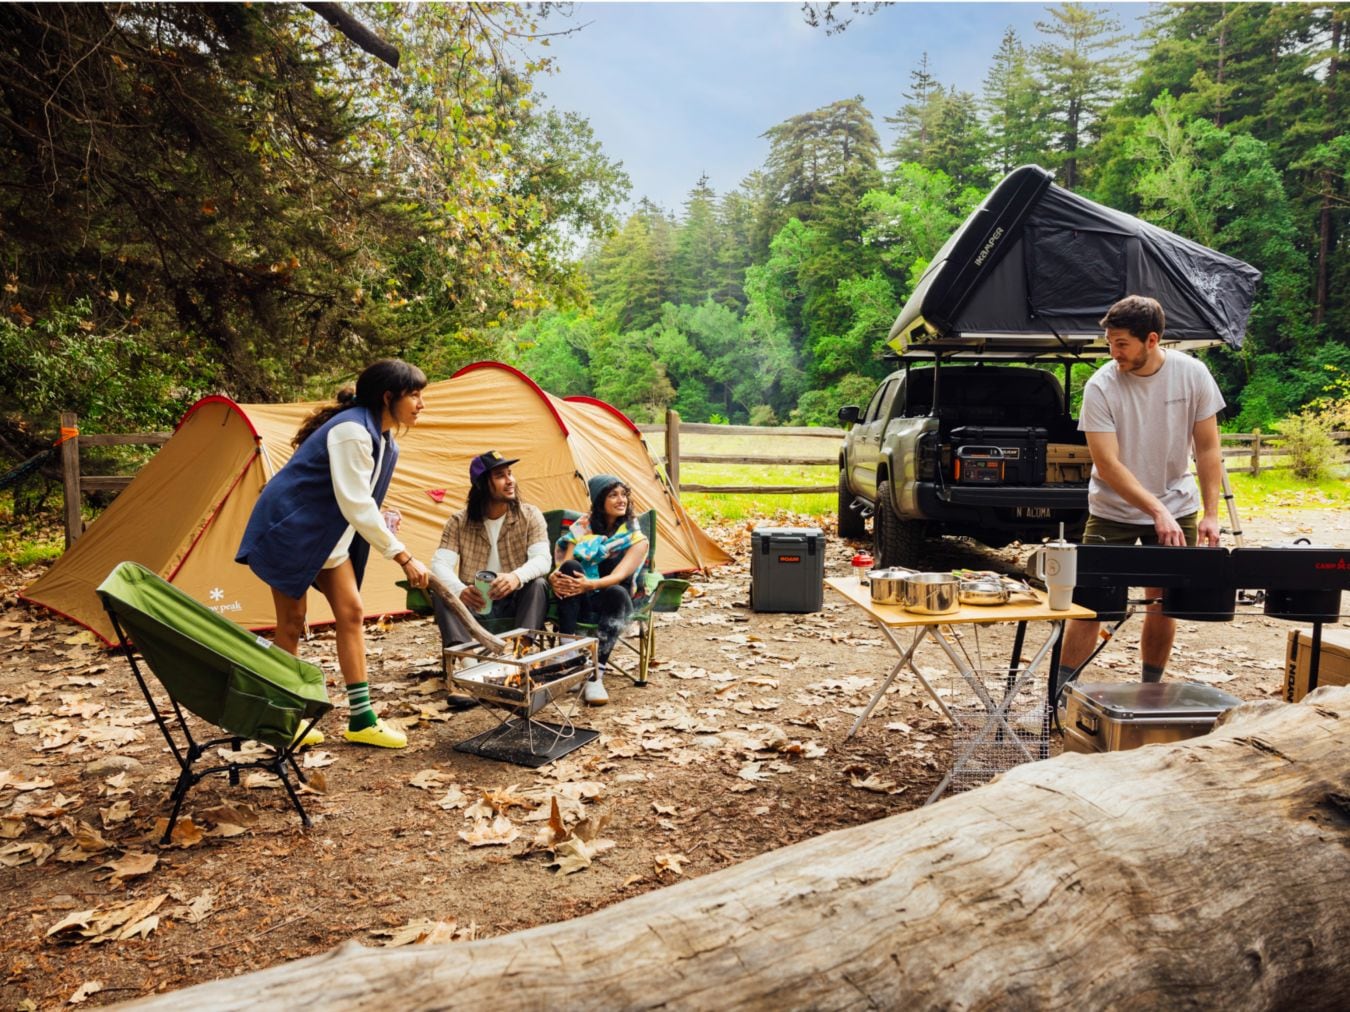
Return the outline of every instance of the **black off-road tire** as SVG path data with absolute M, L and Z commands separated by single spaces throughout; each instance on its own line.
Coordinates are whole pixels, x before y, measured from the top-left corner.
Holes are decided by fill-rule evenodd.
M 839 471 L 838 488 L 838 533 L 841 538 L 854 539 L 863 539 L 867 537 L 866 522 L 859 511 L 851 508 L 855 497 L 848 489 L 844 469 Z
M 877 499 L 873 520 L 874 559 L 877 566 L 882 567 L 900 566 L 910 568 L 917 568 L 924 538 L 924 525 L 920 522 L 901 520 L 894 512 L 889 481 L 883 481 L 878 486 Z

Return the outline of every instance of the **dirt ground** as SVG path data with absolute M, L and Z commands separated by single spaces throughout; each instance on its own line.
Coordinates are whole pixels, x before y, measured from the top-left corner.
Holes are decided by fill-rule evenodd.
M 274 780 L 261 775 L 234 787 L 214 776 L 191 791 L 173 844 L 159 845 L 176 768 L 122 657 L 107 655 L 80 628 L 16 604 L 15 594 L 39 573 L 5 572 L 0 634 L 0 1006 L 23 1009 L 105 1004 L 241 973 L 327 950 L 350 939 L 372 946 L 482 938 L 573 917 L 799 840 L 921 806 L 951 761 L 951 729 L 919 684 L 901 677 L 851 741 L 844 737 L 895 656 L 859 610 L 827 591 L 823 611 L 807 615 L 753 614 L 748 603 L 750 523 L 711 531 L 737 561 L 701 579 L 677 615 L 662 618 L 651 684 L 643 689 L 612 677 L 610 706 L 576 712 L 577 725 L 600 731 L 600 738 L 539 771 L 466 755 L 452 747 L 497 722 L 487 710 L 447 710 L 434 628 L 424 619 L 376 623 L 369 642 L 376 709 L 408 727 L 411 745 L 399 753 L 366 749 L 339 740 L 346 712 L 340 706 L 320 724 L 330 738 L 304 760 L 313 789 L 302 797 L 315 825 L 306 833 Z M 1278 698 L 1288 625 L 1242 606 L 1234 623 L 1181 625 L 1170 674 L 1215 685 L 1245 699 Z M 1350 547 L 1350 520 L 1328 509 L 1279 509 L 1244 519 L 1249 544 L 1271 544 L 1307 535 L 1320 543 Z M 1026 552 L 948 541 L 932 551 L 928 567 L 1017 570 Z M 1084 680 L 1133 680 L 1137 668 L 1138 618 L 1110 643 Z M 989 628 L 960 642 L 976 662 L 1007 655 L 1009 631 Z M 342 699 L 331 634 L 319 630 L 302 652 L 328 671 L 330 696 Z M 945 660 L 931 648 L 916 659 L 938 688 L 950 686 Z M 826 574 L 844 575 L 855 546 L 830 538 Z M 774 525 L 819 523 L 807 517 L 775 516 Z

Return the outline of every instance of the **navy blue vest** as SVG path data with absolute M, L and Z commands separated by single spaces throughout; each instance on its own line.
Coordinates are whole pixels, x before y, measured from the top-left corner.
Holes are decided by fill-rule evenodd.
M 362 407 L 341 410 L 309 436 L 276 475 L 268 481 L 253 509 L 235 559 L 247 565 L 264 583 L 295 599 L 303 597 L 348 526 L 334 496 L 326 436 L 334 426 L 348 421 L 362 424 L 372 439 L 372 459 L 378 459 L 381 438 L 380 419 Z M 372 494 L 377 505 L 383 502 L 398 456 L 397 444 L 390 438 Z M 352 540 L 350 555 L 359 587 L 369 553 L 369 544 L 357 533 Z

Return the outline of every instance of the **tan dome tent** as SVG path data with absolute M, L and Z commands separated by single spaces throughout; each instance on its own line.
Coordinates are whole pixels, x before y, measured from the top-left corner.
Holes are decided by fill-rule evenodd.
M 239 405 L 224 397 L 207 397 L 190 408 L 167 443 L 61 559 L 20 597 L 77 621 L 111 644 L 115 637 L 94 589 L 120 561 L 139 562 L 211 609 L 250 629 L 271 629 L 275 620 L 269 589 L 234 558 L 245 523 L 264 483 L 291 455 L 290 439 L 315 403 Z M 523 500 L 543 508 L 587 508 L 586 477 L 611 472 L 630 481 L 638 506 L 658 511 L 657 567 L 664 572 L 687 572 L 725 563 L 730 558 L 689 518 L 635 426 L 619 410 L 591 398 L 562 399 L 549 395 L 518 370 L 498 363 L 477 363 L 423 391 L 426 406 L 416 427 L 399 438 L 401 456 L 385 504 L 403 512 L 402 538 L 416 556 L 426 562 L 436 548 L 444 521 L 465 504 L 470 457 L 491 448 L 521 461 L 515 467 Z M 404 612 L 404 595 L 394 584 L 402 575 L 394 563 L 372 557 L 362 588 L 369 616 Z M 313 592 L 308 613 L 313 624 L 332 621 L 325 598 Z

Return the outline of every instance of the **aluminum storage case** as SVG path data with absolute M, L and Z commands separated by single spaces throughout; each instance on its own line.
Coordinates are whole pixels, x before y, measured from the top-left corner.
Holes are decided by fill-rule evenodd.
M 789 612 L 804 613 L 821 611 L 823 603 L 825 536 L 821 528 L 759 527 L 752 531 L 751 588 L 751 608 L 757 612 Z
M 1070 684 L 1065 692 L 1062 724 L 1065 750 L 1086 753 L 1119 751 L 1155 743 L 1174 742 L 1205 734 L 1212 730 L 1219 714 L 1241 702 L 1237 697 L 1207 685 L 1183 682 L 1133 683 Z

